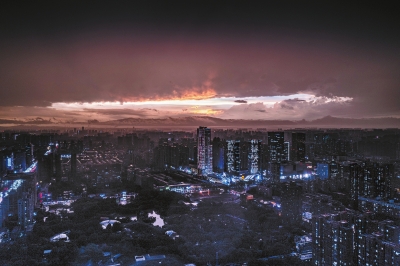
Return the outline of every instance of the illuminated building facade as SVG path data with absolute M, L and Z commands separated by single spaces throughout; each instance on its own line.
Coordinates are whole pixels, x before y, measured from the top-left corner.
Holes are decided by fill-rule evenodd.
M 325 214 L 316 216 L 312 218 L 313 227 L 312 231 L 313 251 L 313 265 L 323 266 L 324 265 L 357 265 L 353 263 L 353 251 L 354 237 L 352 224 L 345 220 L 346 216 L 345 211 L 341 214 Z
M 373 198 L 377 198 L 385 200 L 390 200 L 392 197 L 392 183 L 394 179 L 394 168 L 392 164 L 382 164 L 365 162 L 361 164 L 349 164 L 349 175 L 351 187 L 351 198 L 354 209 L 358 210 L 358 201 L 359 197 Z
M 224 171 L 225 157 L 225 146 L 223 140 L 222 142 L 220 138 L 215 138 L 214 137 L 212 146 L 213 154 L 213 171 L 218 173 L 222 173 Z
M 33 172 L 27 173 L 9 174 L 1 181 L 0 204 L 0 228 L 4 226 L 4 222 L 7 218 L 18 216 L 18 223 L 22 229 L 26 229 L 27 226 L 33 223 L 33 212 L 36 199 L 36 174 L 34 170 Z
M 206 175 L 212 173 L 212 150 L 211 129 L 210 129 L 206 127 L 199 127 L 197 130 L 197 165 L 199 173 L 199 175 Z
M 286 161 L 290 161 L 290 142 L 286 141 L 284 143 L 284 160 Z
M 25 150 L 26 157 L 26 161 L 27 165 L 30 165 L 34 160 L 34 145 L 30 143 L 31 144 L 26 145 Z
M 240 147 L 240 140 L 227 140 L 227 150 L 226 155 L 227 153 L 227 160 L 226 158 L 227 164 L 227 172 L 230 173 L 235 173 L 239 172 L 241 168 Z
M 268 132 L 268 140 L 269 160 L 271 162 L 275 162 L 279 163 L 285 160 L 284 149 L 284 132 Z
M 351 204 L 353 209 L 356 210 L 358 209 L 358 201 L 360 188 L 360 184 L 361 168 L 358 164 L 354 163 L 349 165 L 349 176 L 350 182 L 351 188 L 350 186 Z
M 248 169 L 251 175 L 259 172 L 261 169 L 261 140 L 254 140 L 254 139 L 249 141 L 250 146 L 249 144 L 248 163 Z
M 18 223 L 21 227 L 25 229 L 26 228 L 33 223 L 34 201 L 34 194 L 30 192 L 23 192 L 22 199 L 21 197 L 18 201 Z
M 360 236 L 360 242 L 358 246 L 358 254 L 357 261 L 358 265 L 400 265 L 400 244 L 394 242 L 388 241 L 385 237 L 381 232 L 375 232 L 371 234 L 365 234 Z
M 328 179 L 330 176 L 329 166 L 328 163 L 317 163 L 317 165 L 316 174 L 320 177 L 318 178 L 325 180 L 323 179 Z

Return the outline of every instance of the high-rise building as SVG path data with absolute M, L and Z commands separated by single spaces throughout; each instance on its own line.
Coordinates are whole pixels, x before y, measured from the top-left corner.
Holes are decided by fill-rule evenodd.
M 55 172 L 56 182 L 59 182 L 61 180 L 62 174 L 62 165 L 61 154 L 57 152 L 54 156 L 55 160 Z
M 240 141 L 241 140 L 227 140 L 226 163 L 228 173 L 236 173 L 240 171 L 241 170 Z
M 387 241 L 382 233 L 378 232 L 375 232 L 371 234 L 364 234 L 360 236 L 360 243 L 358 246 L 358 250 L 357 265 L 400 265 L 400 245 L 391 241 Z
M 351 205 L 354 210 L 358 210 L 358 202 L 360 187 L 360 182 L 361 168 L 358 164 L 354 163 L 349 165 L 349 177 L 351 186 L 350 189 Z
M 296 225 L 300 224 L 302 216 L 301 210 L 302 204 L 302 187 L 292 181 L 288 183 L 283 183 L 281 189 L 281 198 L 282 220 L 284 225 Z
M 240 146 L 240 170 L 242 171 L 246 171 L 251 169 L 247 168 L 249 167 L 249 157 L 250 147 L 249 142 L 242 140 L 241 139 Z
M 18 199 L 18 224 L 22 227 L 20 228 L 26 229 L 29 225 L 33 224 L 33 220 L 34 206 L 35 202 L 34 201 L 34 192 L 24 192 L 22 196 L 22 198 Z
M 197 130 L 197 163 L 198 171 L 199 175 L 206 175 L 212 173 L 212 156 L 211 129 L 210 129 L 206 127 L 199 127 Z
M 251 174 L 253 174 L 258 173 L 261 169 L 261 140 L 256 140 L 254 139 L 249 141 L 248 163 L 248 169 Z
M 153 167 L 154 167 L 157 169 L 165 169 L 167 163 L 168 151 L 168 147 L 169 147 L 167 142 L 162 142 L 164 143 L 159 143 L 159 145 L 155 148 L 153 153 L 154 159 L 154 163 Z M 132 149 L 130 152 L 130 155 L 133 161 L 134 156 L 133 151 Z
M 54 157 L 52 152 L 50 148 L 48 148 L 45 153 L 43 153 L 42 149 L 38 155 L 38 161 L 39 179 L 42 181 L 47 182 L 51 182 L 51 178 L 53 177 L 54 171 Z
M 392 164 L 381 164 L 375 163 L 365 162 L 361 164 L 349 164 L 349 177 L 351 184 L 351 194 L 352 206 L 354 209 L 358 209 L 358 197 L 374 198 L 378 198 L 382 199 L 387 200 L 391 199 L 392 193 L 392 184 L 394 177 L 394 169 Z
M 305 133 L 295 132 L 293 133 L 292 134 L 292 150 L 291 152 L 292 160 L 295 161 L 305 162 L 305 142 L 306 138 Z
M 291 152 L 290 151 L 290 142 L 286 141 L 284 143 L 284 161 L 290 161 Z
M 379 197 L 383 199 L 387 200 L 392 198 L 392 185 L 394 177 L 394 168 L 393 164 L 375 164 L 374 167 L 374 193 L 373 197 Z
M 222 142 L 220 138 L 214 138 L 212 144 L 212 148 L 213 152 L 212 157 L 213 155 L 213 171 L 216 172 L 221 173 L 224 171 L 225 155 L 225 146 L 223 140 Z
M 279 163 L 285 160 L 284 155 L 284 132 L 268 132 L 268 141 L 269 157 L 269 161 L 272 162 L 277 162 Z
M 0 229 L 4 226 L 5 221 L 13 217 L 17 217 L 19 225 L 25 230 L 28 225 L 33 224 L 33 211 L 36 200 L 36 172 L 30 172 L 28 173 L 21 173 L 9 174 L 2 179 L 0 183 L 1 192 L 0 193 Z
M 33 163 L 34 157 L 34 146 L 33 144 L 29 144 L 25 146 L 26 161 L 27 165 L 31 165 L 32 161 Z
M 348 220 L 345 220 L 346 213 L 344 211 L 344 215 L 336 214 L 325 214 L 314 216 L 312 219 L 312 230 L 313 252 L 313 265 L 354 265 L 353 260 L 354 253 L 353 251 L 354 237 L 352 225 Z

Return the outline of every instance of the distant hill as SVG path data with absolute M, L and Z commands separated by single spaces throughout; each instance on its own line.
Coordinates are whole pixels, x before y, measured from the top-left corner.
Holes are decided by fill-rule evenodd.
M 40 119 L 20 121 L 22 120 L 14 120 L 0 119 L 0 126 L 4 127 L 29 126 L 57 126 L 61 127 L 77 125 L 89 125 L 97 127 L 106 126 L 131 127 L 167 127 L 187 126 L 194 127 L 202 126 L 217 127 L 225 127 L 274 128 L 327 128 L 400 128 L 400 118 L 387 117 L 383 118 L 343 118 L 328 116 L 318 119 L 308 121 L 303 119 L 295 121 L 285 120 L 263 120 L 223 119 L 206 116 L 191 116 L 189 117 L 172 117 L 152 119 L 146 118 L 127 118 L 102 122 L 96 120 L 92 120 L 84 122 L 65 122 Z
M 100 124 L 112 125 L 119 124 L 138 126 L 197 126 L 202 125 L 224 127 L 224 126 L 231 127 L 267 127 L 271 126 L 294 127 L 338 127 L 353 128 L 357 127 L 366 128 L 373 128 L 377 127 L 382 128 L 400 128 L 400 119 L 388 117 L 386 118 L 365 118 L 361 119 L 347 118 L 341 118 L 329 116 L 314 120 L 309 121 L 303 120 L 296 121 L 284 120 L 258 120 L 226 119 L 204 116 L 194 116 L 190 117 L 173 118 L 169 117 L 164 119 L 151 119 L 131 118 L 109 121 Z

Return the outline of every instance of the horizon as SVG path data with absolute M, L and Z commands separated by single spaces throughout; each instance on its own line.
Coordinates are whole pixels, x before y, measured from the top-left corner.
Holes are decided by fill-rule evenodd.
M 221 119 L 213 117 L 203 116 L 196 116 L 197 117 L 165 118 L 151 118 L 147 119 L 135 118 L 127 118 L 119 120 L 106 121 L 66 122 L 59 122 L 38 120 L 26 121 L 5 121 L 0 119 L 0 129 L 5 130 L 32 130 L 43 129 L 47 130 L 54 129 L 60 129 L 85 128 L 86 130 L 101 129 L 128 129 L 141 130 L 145 129 L 154 130 L 163 130 L 194 129 L 201 125 L 214 129 L 241 129 L 245 128 L 258 131 L 261 129 L 269 131 L 274 130 L 287 130 L 291 129 L 312 130 L 325 129 L 323 130 L 348 129 L 364 130 L 373 129 L 400 129 L 400 118 L 387 117 L 385 118 L 364 118 L 360 119 L 348 118 L 341 118 L 329 116 L 313 120 L 306 120 L 304 119 L 295 121 L 287 120 L 254 120 L 232 119 Z

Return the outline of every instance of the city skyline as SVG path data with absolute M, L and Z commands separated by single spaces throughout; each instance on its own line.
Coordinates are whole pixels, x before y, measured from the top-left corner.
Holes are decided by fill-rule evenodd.
M 400 119 L 400 80 L 397 73 L 400 65 L 398 27 L 395 8 L 389 5 L 366 6 L 316 3 L 247 4 L 229 1 L 157 4 L 149 3 L 91 5 L 87 3 L 64 3 L 59 7 L 43 4 L 19 7 L 11 4 L 2 9 L 0 50 L 0 119 L 4 125 L 11 121 L 59 123 L 97 121 L 103 122 L 129 118 L 158 119 L 206 116 L 221 119 L 310 121 L 329 116 L 349 119 L 394 117 Z
M 400 128 L 377 129 L 345 128 L 327 129 L 283 129 L 275 131 L 271 129 L 213 129 L 199 125 L 197 130 L 161 130 L 153 128 L 73 128 L 9 129 L 0 131 L 0 256 L 5 265 L 87 265 L 93 261 L 99 264 L 143 265 L 149 261 L 170 265 L 324 265 L 328 264 L 365 265 L 400 265 Z

